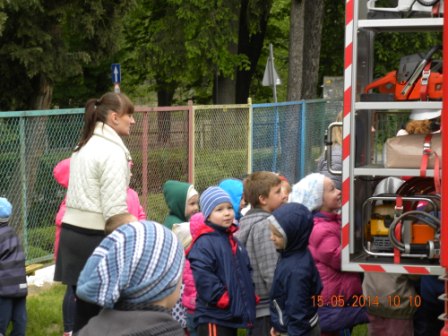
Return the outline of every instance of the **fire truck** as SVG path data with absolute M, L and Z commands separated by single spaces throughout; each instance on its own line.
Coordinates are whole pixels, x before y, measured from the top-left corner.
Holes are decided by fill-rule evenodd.
M 445 77 L 442 69 L 448 69 L 444 56 L 448 42 L 447 24 L 443 12 L 443 0 L 396 0 L 388 7 L 383 4 L 388 1 L 364 0 L 346 0 L 344 86 L 342 169 L 342 178 L 342 270 L 356 272 L 379 272 L 420 275 L 435 275 L 445 282 L 445 287 L 448 292 L 448 212 L 440 210 L 448 208 L 448 200 L 443 201 L 443 194 L 448 195 L 448 178 L 443 175 L 442 158 L 446 157 L 448 148 L 448 136 L 439 130 L 413 134 L 407 133 L 398 137 L 392 123 L 404 116 L 406 121 L 437 118 L 441 125 L 448 125 L 448 90 L 442 90 Z M 426 51 L 404 57 L 394 70 L 380 78 L 373 78 L 375 61 L 374 42 L 379 34 L 387 34 L 392 32 L 402 34 L 417 32 L 427 32 L 440 35 L 441 44 Z M 448 336 L 448 322 L 440 333 Z M 329 126 L 329 136 L 333 127 L 341 127 L 337 122 Z M 439 317 L 446 321 L 448 316 L 446 307 L 445 313 Z M 331 151 L 326 157 L 331 161 Z M 440 298 L 446 300 L 446 294 Z

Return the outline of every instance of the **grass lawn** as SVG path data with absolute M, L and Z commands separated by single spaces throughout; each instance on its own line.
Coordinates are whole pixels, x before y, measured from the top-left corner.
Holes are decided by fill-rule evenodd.
M 40 336 L 60 336 L 63 334 L 62 315 L 62 301 L 65 291 L 65 286 L 57 284 L 40 288 L 30 287 L 30 293 L 27 298 L 27 310 L 28 314 L 27 335 Z M 361 325 L 354 328 L 352 336 L 367 336 L 367 325 Z M 245 333 L 242 329 L 238 334 L 238 336 L 244 336 Z
M 30 292 L 27 298 L 27 311 L 28 315 L 26 335 L 41 336 L 60 336 L 63 334 L 62 311 L 62 301 L 65 291 L 65 286 L 57 284 L 53 285 L 47 285 L 41 288 L 30 286 Z

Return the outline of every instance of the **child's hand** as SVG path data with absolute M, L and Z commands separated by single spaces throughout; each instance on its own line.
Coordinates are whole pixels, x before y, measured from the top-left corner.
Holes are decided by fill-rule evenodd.
M 279 332 L 275 331 L 276 330 L 272 327 L 271 326 L 270 335 L 271 336 L 279 336 L 280 334 Z

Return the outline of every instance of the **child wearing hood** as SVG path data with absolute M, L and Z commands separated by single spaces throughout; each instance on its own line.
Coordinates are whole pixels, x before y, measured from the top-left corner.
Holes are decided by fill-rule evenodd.
M 227 178 L 229 179 L 224 179 L 219 182 L 218 186 L 228 193 L 231 199 L 235 215 L 235 222 L 238 226 L 239 221 L 242 216 L 241 211 L 246 205 L 245 201 L 243 197 L 243 181 L 235 178 Z
M 322 284 L 318 271 L 308 248 L 308 241 L 313 228 L 313 217 L 305 206 L 295 203 L 287 203 L 276 209 L 268 219 L 271 232 L 271 239 L 280 256 L 275 271 L 270 297 L 270 311 L 272 327 L 271 336 L 283 335 L 296 336 L 320 336 L 319 318 L 316 305 L 313 304 L 315 299 L 322 292 Z
M 320 173 L 311 173 L 294 185 L 290 200 L 304 205 L 313 213 L 314 225 L 309 242 L 309 248 L 317 267 L 323 284 L 322 294 L 317 297 L 315 302 L 318 307 L 319 318 L 323 336 L 339 335 L 340 331 L 354 326 L 358 324 L 367 323 L 368 319 L 365 307 L 352 307 L 351 304 L 357 297 L 362 295 L 361 279 L 359 274 L 351 272 L 341 272 L 341 217 L 339 213 L 341 206 L 341 192 L 330 178 Z M 334 301 L 335 296 L 345 303 L 345 307 L 339 307 Z
M 199 195 L 194 186 L 188 183 L 172 180 L 167 180 L 163 186 L 163 192 L 166 204 L 167 204 L 169 212 L 163 223 L 167 228 L 172 229 L 174 224 L 188 222 L 191 216 L 199 211 L 198 200 L 199 202 Z
M 190 241 L 191 243 L 191 236 L 189 232 L 189 223 L 190 217 L 199 211 L 199 195 L 194 186 L 188 183 L 174 180 L 167 180 L 163 186 L 163 193 L 169 212 L 163 224 L 168 228 L 172 230 L 183 243 Z M 187 309 L 183 306 L 182 301 L 184 286 L 182 284 L 181 293 L 181 299 L 177 302 L 172 311 L 174 319 L 179 322 L 179 323 L 188 335 Z M 184 249 L 186 247 L 184 243 Z

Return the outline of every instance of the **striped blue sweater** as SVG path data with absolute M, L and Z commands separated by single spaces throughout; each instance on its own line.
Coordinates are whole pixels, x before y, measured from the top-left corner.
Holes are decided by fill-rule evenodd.
M 25 265 L 25 256 L 18 237 L 13 229 L 6 224 L 8 223 L 0 223 L 0 297 L 22 297 L 27 295 L 27 287 Z

